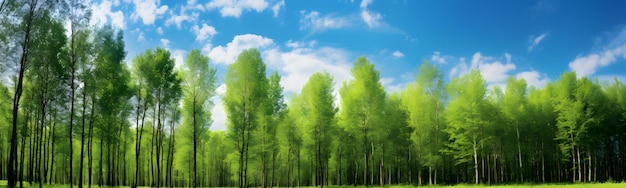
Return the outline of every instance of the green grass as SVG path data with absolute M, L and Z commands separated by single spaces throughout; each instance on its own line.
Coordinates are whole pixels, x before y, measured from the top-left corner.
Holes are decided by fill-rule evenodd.
M 523 185 L 493 185 L 495 186 L 481 185 L 465 184 L 446 186 L 420 186 L 427 188 L 481 188 L 485 187 L 494 188 L 553 188 L 626 188 L 626 182 L 620 183 L 595 183 L 573 184 L 539 184 L 533 185 L 534 184 Z M 390 185 L 384 187 L 388 188 L 416 188 L 416 186 L 398 185 Z M 62 188 L 69 187 L 68 185 L 43 185 L 44 188 Z M 7 187 L 7 180 L 0 180 L 0 188 Z M 350 186 L 328 186 L 328 188 L 354 188 L 356 187 Z M 26 182 L 24 182 L 24 187 L 38 187 L 37 183 L 31 186 Z M 367 188 L 364 186 L 358 186 L 355 188 Z M 312 186 L 304 187 L 301 188 L 313 188 Z M 91 186 L 95 188 L 99 186 L 93 185 Z M 369 186 L 372 187 L 380 187 L 378 186 Z M 127 186 L 120 186 L 123 187 L 129 187 Z

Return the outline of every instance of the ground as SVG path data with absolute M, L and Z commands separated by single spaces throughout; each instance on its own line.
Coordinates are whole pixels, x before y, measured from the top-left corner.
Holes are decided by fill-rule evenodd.
M 479 185 L 465 184 L 449 186 L 421 186 L 424 187 L 438 187 L 461 188 L 480 188 L 484 187 L 495 188 L 524 188 L 528 187 L 533 188 L 626 188 L 626 182 L 621 183 L 600 183 L 578 184 L 549 184 L 527 185 L 495 185 L 497 186 Z M 68 185 L 44 185 L 43 188 L 60 188 L 69 187 Z M 411 188 L 415 186 L 391 185 L 389 186 L 384 186 L 387 188 Z M 7 187 L 7 180 L 0 180 L 0 188 L 4 188 Z M 354 188 L 356 187 L 350 186 L 328 186 L 328 188 Z M 24 187 L 30 187 L 28 183 L 24 181 Z M 355 188 L 365 188 L 365 186 L 359 186 Z M 91 186 L 94 188 L 97 188 L 96 184 Z M 301 187 L 304 188 L 313 188 L 311 187 Z M 37 185 L 32 187 L 38 187 Z M 371 187 L 377 187 L 376 185 Z

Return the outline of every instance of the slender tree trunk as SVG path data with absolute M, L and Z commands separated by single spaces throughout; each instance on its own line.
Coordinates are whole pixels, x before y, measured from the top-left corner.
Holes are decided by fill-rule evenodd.
M 473 146 L 474 164 L 475 180 L 475 184 L 478 184 L 479 182 L 479 177 L 478 179 L 479 174 L 478 169 L 477 149 L 477 145 L 476 136 L 474 136 L 473 139 Z
M 193 120 L 193 187 L 196 188 L 197 186 L 197 130 L 196 111 L 196 98 L 194 95 L 192 104 L 193 110 L 192 116 Z
M 275 150 L 273 150 L 272 153 L 272 169 L 271 182 L 270 186 L 273 187 L 275 187 L 275 161 L 276 157 Z
M 19 65 L 19 70 L 13 99 L 12 124 L 10 144 L 9 165 L 8 187 L 15 187 L 18 176 L 17 174 L 18 160 L 17 155 L 18 151 L 17 150 L 18 140 L 17 129 L 19 106 L 23 90 L 23 81 L 24 75 L 28 61 L 29 52 L 30 36 L 35 8 L 37 1 L 29 3 L 29 13 L 27 17 L 26 16 L 27 21 L 24 38 L 22 42 L 22 51 L 20 60 Z M 22 186 L 20 181 L 20 187 Z
M 100 148 L 99 165 L 99 176 L 100 176 L 98 184 L 100 188 L 101 187 L 102 187 L 104 179 L 104 175 L 103 170 L 102 168 L 104 159 L 103 158 L 104 148 L 103 150 L 104 145 L 103 144 L 104 140 L 103 139 L 102 140 L 103 136 L 101 136 L 100 145 L 99 150 Z M 103 134 L 105 133 L 100 133 Z
M 22 136 L 21 141 L 21 156 L 22 160 L 21 161 L 20 159 L 19 172 L 14 176 L 19 176 L 19 187 L 23 187 L 23 183 L 24 165 L 24 161 L 26 160 L 23 160 L 25 157 L 25 153 L 26 137 L 24 136 Z
M 93 163 L 92 158 L 93 160 L 93 127 L 95 119 L 95 98 L 92 94 L 92 99 L 90 119 L 89 126 L 88 145 L 88 187 L 91 188 L 92 183 L 93 167 L 92 168 Z
M 517 128 L 516 126 L 517 143 L 518 155 L 519 167 L 520 181 L 523 182 L 524 182 L 523 168 L 523 164 L 522 160 L 521 151 L 520 137 L 519 124 L 518 126 L 516 122 Z
M 577 167 L 578 177 L 578 181 L 582 181 L 583 180 L 582 177 L 582 172 L 580 156 L 580 147 L 576 147 L 577 161 Z
M 57 113 L 55 109 L 53 112 L 54 116 L 53 115 L 53 120 L 51 128 L 51 153 L 50 168 L 50 172 L 49 177 L 48 184 L 52 184 L 53 180 L 54 169 L 55 157 L 55 131 L 53 130 L 55 130 L 57 115 L 56 117 Z
M 542 170 L 542 183 L 545 183 L 545 159 L 544 146 L 544 142 L 542 138 L 541 147 L 541 152 L 542 168 L 541 166 Z
M 82 121 L 81 140 L 80 154 L 79 171 L 79 180 L 78 187 L 81 188 L 83 187 L 83 171 L 84 161 L 83 163 L 84 156 L 85 128 L 85 124 L 86 98 L 86 93 L 84 89 L 83 91 L 83 97 L 82 116 Z
M 385 144 L 381 143 L 381 156 L 380 160 L 379 177 L 379 182 L 381 187 L 384 188 L 385 184 L 384 179 L 384 145 Z
M 145 117 L 147 109 L 147 100 L 144 101 L 143 109 L 141 117 L 141 124 L 140 128 L 136 130 L 136 142 L 135 165 L 135 178 L 134 187 L 136 188 L 138 185 L 139 180 L 140 164 L 140 159 L 141 143 L 143 132 L 144 125 L 145 121 Z M 136 125 L 138 125 L 139 117 L 139 112 L 138 110 L 137 115 Z M 139 96 L 138 97 L 138 103 L 141 103 Z M 136 108 L 139 109 L 139 108 L 140 107 Z

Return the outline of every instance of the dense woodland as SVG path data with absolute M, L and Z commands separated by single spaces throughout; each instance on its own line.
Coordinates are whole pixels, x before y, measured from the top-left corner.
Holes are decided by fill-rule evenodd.
M 488 87 L 480 72 L 475 70 L 447 81 L 438 66 L 424 61 L 416 72 L 414 81 L 398 93 L 388 93 L 380 82 L 380 71 L 364 57 L 356 58 L 352 68 L 352 80 L 337 84 L 328 72 L 314 73 L 298 94 L 284 94 L 278 72 L 269 73 L 259 51 L 252 49 L 244 50 L 228 68 L 224 80 L 227 91 L 218 97 L 216 71 L 208 57 L 197 50 L 190 51 L 182 67 L 176 67 L 169 51 L 162 48 L 148 49 L 127 63 L 122 31 L 109 27 L 88 26 L 89 11 L 84 1 L 0 0 L 0 39 L 1 67 L 4 75 L 11 75 L 0 84 L 0 179 L 8 179 L 10 188 L 28 182 L 35 184 L 67 184 L 80 187 L 93 185 L 170 187 L 175 186 L 298 186 L 411 184 L 415 185 L 467 183 L 500 184 L 531 182 L 597 182 L 626 180 L 626 85 L 618 80 L 603 82 L 566 72 L 553 82 L 541 88 L 530 87 L 522 78 L 509 77 L 505 87 Z M 227 115 L 227 131 L 211 131 L 212 101 L 215 97 L 221 98 Z M 63 24 L 69 22 L 69 31 Z

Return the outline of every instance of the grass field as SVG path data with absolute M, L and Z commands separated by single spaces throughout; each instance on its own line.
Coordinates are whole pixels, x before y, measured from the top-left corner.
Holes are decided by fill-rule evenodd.
M 484 185 L 478 185 L 466 184 L 447 186 L 422 186 L 420 187 L 447 188 L 481 188 L 485 187 L 494 188 L 528 188 L 526 187 L 535 188 L 626 188 L 626 183 L 622 182 L 623 183 L 599 183 L 577 184 L 553 184 L 521 185 L 496 185 L 492 186 Z M 386 186 L 384 187 L 388 188 L 413 188 L 418 186 L 394 185 Z M 62 188 L 69 187 L 68 185 L 44 185 L 43 188 Z M 0 188 L 7 187 L 7 180 L 0 180 Z M 354 188 L 356 187 L 350 186 L 328 186 L 328 188 Z M 38 187 L 38 185 L 29 186 L 28 182 L 24 182 L 24 187 Z M 355 188 L 365 188 L 365 186 L 359 186 Z M 93 188 L 97 188 L 99 186 L 92 185 Z M 304 188 L 313 188 L 311 187 L 301 187 Z M 127 186 L 120 186 L 123 187 L 129 187 Z M 379 187 L 377 186 L 370 186 L 373 187 Z

